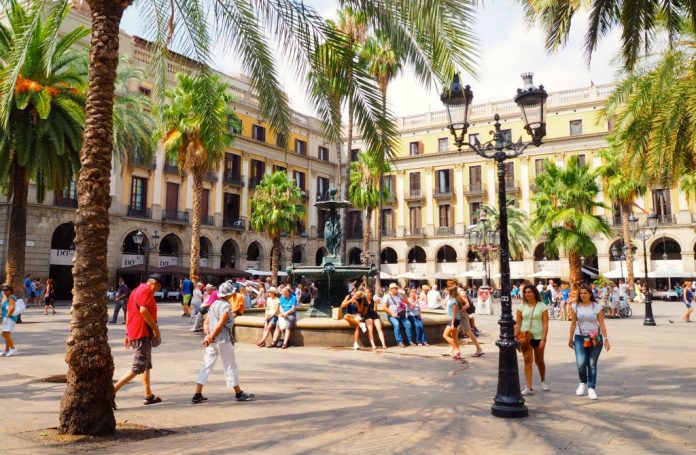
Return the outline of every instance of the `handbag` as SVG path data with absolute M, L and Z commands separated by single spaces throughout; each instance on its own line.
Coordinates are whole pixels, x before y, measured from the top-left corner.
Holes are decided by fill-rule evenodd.
M 529 326 L 527 331 L 520 331 L 517 336 L 517 340 L 520 347 L 520 349 L 526 349 L 531 346 L 532 334 L 530 330 L 532 322 L 535 313 L 536 307 L 536 303 L 532 312 L 531 317 L 529 321 Z

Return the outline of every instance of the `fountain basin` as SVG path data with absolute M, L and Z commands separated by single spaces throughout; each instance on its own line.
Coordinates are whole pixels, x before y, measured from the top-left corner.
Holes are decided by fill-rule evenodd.
M 326 317 L 310 317 L 305 308 L 298 312 L 297 326 L 292 330 L 290 346 L 299 346 L 344 347 L 352 346 L 354 330 L 345 320 L 337 320 Z M 258 316 L 251 310 L 247 310 L 245 315 L 235 318 L 235 338 L 237 342 L 248 343 L 256 343 L 263 335 L 264 317 L 260 309 Z M 426 337 L 431 344 L 442 342 L 442 334 L 449 320 L 444 312 L 424 312 L 422 317 L 425 329 Z M 384 312 L 379 311 L 386 342 L 388 346 L 396 345 L 393 329 Z M 360 341 L 363 346 L 370 346 L 367 333 L 360 333 Z M 379 340 L 375 329 L 375 342 L 379 347 Z

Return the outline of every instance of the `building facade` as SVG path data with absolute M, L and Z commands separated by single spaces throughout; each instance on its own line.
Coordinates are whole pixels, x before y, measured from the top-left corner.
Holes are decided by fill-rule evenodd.
M 497 174 L 495 162 L 479 156 L 466 146 L 459 152 L 447 127 L 447 116 L 444 110 L 398 118 L 400 137 L 392 170 L 385 181 L 393 196 L 383 209 L 383 240 L 380 258 L 387 273 L 396 276 L 411 272 L 430 279 L 482 269 L 481 260 L 466 242 L 465 232 L 477 222 L 483 204 L 497 205 Z M 506 162 L 506 192 L 515 205 L 534 216 L 534 180 L 550 160 L 562 166 L 573 156 L 595 169 L 601 165 L 600 151 L 607 146 L 606 136 L 612 126 L 598 117 L 599 110 L 612 89 L 610 85 L 593 85 L 585 88 L 549 93 L 547 108 L 547 134 L 541 147 L 530 146 L 520 157 Z M 635 203 L 634 212 L 642 224 L 650 211 L 658 214 L 659 228 L 656 235 L 648 241 L 649 271 L 662 266 L 694 273 L 694 249 L 696 242 L 694 204 L 676 187 L 651 189 Z M 517 106 L 512 99 L 473 106 L 468 137 L 470 143 L 478 139 L 481 143 L 491 140 L 495 113 L 500 113 L 502 128 L 509 138 L 528 140 Z M 621 246 L 620 234 L 621 218 L 619 207 L 612 204 L 605 193 L 599 199 L 608 207 L 597 211 L 615 228 L 612 238 L 596 237 L 597 256 L 586 258 L 584 270 L 587 278 L 613 270 L 625 270 L 626 265 L 611 255 L 611 245 Z M 546 270 L 566 280 L 569 274 L 567 257 L 546 258 L 542 239 L 535 239 L 531 249 L 511 262 L 512 277 L 520 280 L 542 270 Z M 351 231 L 349 237 L 358 237 L 363 217 L 355 210 L 348 217 Z M 345 157 L 352 159 L 366 146 L 359 136 Z M 350 257 L 359 258 L 361 243 L 350 238 Z M 642 270 L 642 245 L 637 244 L 636 270 Z M 493 278 L 499 272 L 499 264 L 494 261 L 491 268 Z

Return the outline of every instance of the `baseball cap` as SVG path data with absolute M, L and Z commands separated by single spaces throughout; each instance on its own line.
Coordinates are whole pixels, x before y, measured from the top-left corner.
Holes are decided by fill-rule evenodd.
M 394 288 L 398 289 L 399 285 L 395 283 L 391 283 L 389 286 L 389 289 L 393 289 Z
M 270 293 L 272 292 L 277 294 L 277 290 L 276 287 L 270 287 L 268 291 Z
M 4 283 L 3 285 L 2 283 L 1 289 L 2 291 L 6 290 L 10 290 L 8 291 L 13 292 L 13 288 L 10 284 Z
M 224 298 L 234 294 L 236 291 L 236 287 L 233 282 L 229 281 L 225 282 L 219 286 L 218 291 L 218 297 Z
M 164 285 L 163 275 L 156 273 L 155 274 L 151 274 L 148 278 L 148 280 L 153 280 L 157 281 L 160 285 Z

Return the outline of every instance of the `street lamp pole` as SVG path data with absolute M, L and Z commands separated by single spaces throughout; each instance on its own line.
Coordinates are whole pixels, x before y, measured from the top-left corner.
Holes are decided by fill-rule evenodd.
M 517 361 L 517 351 L 518 343 L 514 335 L 515 322 L 513 318 L 510 291 L 509 239 L 508 234 L 507 205 L 504 161 L 520 156 L 529 145 L 540 146 L 546 133 L 545 110 L 547 94 L 542 86 L 534 87 L 531 73 L 522 74 L 524 89 L 518 89 L 515 101 L 521 111 L 525 129 L 532 138 L 531 142 L 523 143 L 521 138 L 516 142 L 509 141 L 501 131 L 500 116 L 495 113 L 495 131 L 491 132 L 493 139 L 482 144 L 476 139 L 470 147 L 477 154 L 482 157 L 495 160 L 497 166 L 498 184 L 499 226 L 500 246 L 499 250 L 501 282 L 501 316 L 498 322 L 500 327 L 500 336 L 496 344 L 499 348 L 498 387 L 491 411 L 494 416 L 506 418 L 523 417 L 528 416 L 528 410 L 521 394 Z M 451 87 L 444 89 L 441 98 L 447 109 L 450 131 L 460 152 L 464 143 L 465 134 L 469 126 L 468 120 L 473 94 L 469 86 L 462 87 L 458 72 L 454 77 Z
M 643 246 L 644 272 L 644 280 L 646 288 L 645 303 L 645 315 L 643 323 L 644 326 L 657 326 L 653 316 L 652 303 L 652 297 L 648 279 L 647 244 L 648 239 L 655 235 L 657 228 L 657 215 L 652 213 L 646 217 L 646 223 L 642 226 L 638 226 L 638 219 L 632 214 L 628 217 L 629 229 L 638 240 L 642 241 Z

